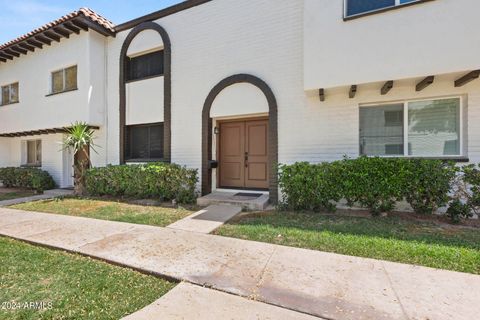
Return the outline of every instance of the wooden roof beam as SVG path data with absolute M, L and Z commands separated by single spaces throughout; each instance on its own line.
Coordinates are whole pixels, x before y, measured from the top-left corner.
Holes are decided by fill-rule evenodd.
M 24 42 L 22 42 L 17 45 L 29 51 L 33 52 L 35 51 L 35 47 L 32 46 Z
M 27 50 L 21 48 L 15 45 L 16 46 L 13 46 L 9 47 L 9 49 L 15 52 L 26 55 L 27 54 Z
M 7 59 L 5 58 L 0 57 L 0 62 L 7 62 Z
M 385 83 L 381 89 L 381 95 L 386 95 L 393 87 L 394 82 L 391 80 Z
M 5 58 L 3 59 L 13 60 L 13 56 L 7 54 L 1 51 L 0 52 L 0 57 Z
M 417 92 L 421 91 L 432 84 L 433 84 L 435 77 L 433 76 L 429 76 L 427 77 L 421 81 L 416 85 L 416 90 Z
M 71 23 L 77 27 L 85 31 L 88 31 L 88 25 L 81 21 L 77 19 L 73 20 L 71 20 Z
M 9 55 L 11 56 L 18 57 L 20 56 L 20 53 L 13 51 L 9 49 L 5 49 L 4 52 Z
M 79 34 L 80 32 L 80 28 L 79 28 L 75 26 L 72 23 L 68 22 L 67 22 L 62 25 L 65 29 L 66 29 L 76 34 Z
M 319 88 L 319 95 L 320 101 L 323 101 L 321 102 L 325 101 L 325 91 L 322 87 L 320 90 Z
M 354 98 L 357 92 L 357 85 L 352 85 L 350 88 L 349 94 L 349 98 L 351 99 Z
M 63 37 L 68 38 L 69 38 L 71 32 L 69 32 L 69 30 L 65 28 L 60 25 L 51 29 L 57 34 Z
M 60 39 L 60 38 L 62 38 L 53 32 L 49 31 L 45 31 L 44 30 L 43 35 L 46 37 L 57 42 L 60 42 Z
M 455 87 L 461 87 L 470 82 L 480 77 L 480 70 L 475 70 L 456 80 L 455 83 Z
M 25 41 L 27 42 L 27 43 L 32 46 L 37 48 L 42 49 L 43 47 L 43 43 L 32 39 L 29 39 Z
M 51 45 L 51 40 L 48 38 L 42 35 L 37 35 L 39 36 L 35 36 L 35 40 L 39 42 L 47 45 Z

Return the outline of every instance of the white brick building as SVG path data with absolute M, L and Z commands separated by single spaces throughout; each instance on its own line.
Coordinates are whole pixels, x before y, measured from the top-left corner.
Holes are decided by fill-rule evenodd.
M 480 42 L 474 34 L 480 24 L 475 14 L 480 8 L 476 0 L 409 1 L 401 0 L 381 1 L 372 6 L 371 2 L 352 0 L 191 0 L 114 27 L 90 11 L 81 11 L 72 17 L 66 16 L 53 26 L 0 47 L 0 86 L 18 83 L 19 103 L 0 107 L 0 166 L 17 166 L 27 164 L 29 149 L 24 141 L 40 139 L 42 145 L 40 166 L 51 172 L 59 186 L 71 185 L 70 156 L 60 152 L 61 133 L 47 135 L 45 130 L 65 127 L 75 121 L 84 121 L 97 129 L 98 154 L 92 153 L 94 165 L 164 160 L 199 169 L 203 194 L 219 188 L 269 189 L 273 201 L 278 193 L 273 163 L 316 162 L 366 155 L 423 157 L 480 162 L 480 126 L 476 125 L 480 117 Z M 52 72 L 77 65 L 76 82 L 78 90 L 52 95 Z M 60 40 L 28 52 L 29 40 L 40 41 L 49 35 Z

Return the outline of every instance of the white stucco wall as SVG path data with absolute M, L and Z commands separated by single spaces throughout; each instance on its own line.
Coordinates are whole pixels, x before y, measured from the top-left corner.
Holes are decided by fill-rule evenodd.
M 126 84 L 126 124 L 129 125 L 162 122 L 164 121 L 164 107 L 163 109 L 164 101 L 164 76 L 144 80 L 131 82 Z
M 305 89 L 317 89 L 372 82 L 442 74 L 453 72 L 475 70 L 479 68 L 480 40 L 475 34 L 479 27 L 478 13 L 480 9 L 480 2 L 476 0 L 451 0 L 431 1 L 347 21 L 343 21 L 343 0 L 305 0 L 304 41 L 305 50 L 304 55 Z
M 252 74 L 264 80 L 274 90 L 279 106 L 279 147 L 281 160 L 290 153 L 291 146 L 284 143 L 285 139 L 295 128 L 290 119 L 306 102 L 306 97 L 303 87 L 302 41 L 303 25 L 303 1 L 286 1 L 268 0 L 256 1 L 254 6 L 248 1 L 223 0 L 210 2 L 155 21 L 167 30 L 172 43 L 172 161 L 193 168 L 201 168 L 201 124 L 203 104 L 209 93 L 216 84 L 228 76 L 240 73 Z M 229 107 L 218 107 L 219 112 L 234 112 L 239 115 L 248 107 L 240 98 L 255 101 L 253 110 L 265 110 L 265 106 L 259 108 L 261 99 L 257 91 L 253 90 L 247 85 L 233 86 L 233 92 L 225 91 L 225 95 L 230 95 L 231 99 L 223 98 L 221 93 L 219 102 Z M 118 137 L 118 93 L 113 86 L 109 91 L 109 135 L 115 145 L 109 146 L 109 161 L 118 162 L 118 144 L 113 137 Z M 130 30 L 118 33 L 116 39 L 109 39 L 109 82 L 118 81 L 118 57 L 123 41 Z
M 248 83 L 237 83 L 222 90 L 213 102 L 210 112 L 210 116 L 213 118 L 224 117 L 249 115 L 254 114 L 269 113 L 269 108 L 267 100 L 264 94 L 260 89 L 253 85 Z
M 22 160 L 22 141 L 35 140 L 42 140 L 42 162 L 41 169 L 49 172 L 59 187 L 67 187 L 64 183 L 63 171 L 64 167 L 63 158 L 63 154 L 61 142 L 63 141 L 63 134 L 51 134 L 49 135 L 42 135 L 17 138 L 10 138 L 10 152 L 11 160 L 9 166 L 19 167 L 19 166 L 23 165 Z
M 50 47 L 46 45 L 40 50 L 36 50 L 6 63 L 0 63 L 0 86 L 19 81 L 19 103 L 0 107 L 0 133 L 22 132 L 41 129 L 60 128 L 77 121 L 83 121 L 100 128 L 96 133 L 96 139 L 98 154 L 92 154 L 92 161 L 94 166 L 102 166 L 106 164 L 106 154 L 108 150 L 107 139 L 105 126 L 107 117 L 106 112 L 106 48 L 105 37 L 95 32 L 82 32 L 78 35 L 72 34 L 68 40 L 64 38 L 58 43 L 53 41 Z M 21 141 L 41 139 L 43 148 L 42 153 L 42 169 L 46 170 L 52 175 L 59 186 L 66 186 L 62 176 L 64 167 L 61 149 L 61 135 L 43 135 L 18 138 L 0 138 L 0 166 L 21 166 Z M 49 96 L 51 85 L 50 72 L 77 64 L 77 82 L 78 90 Z
M 127 51 L 127 56 L 132 57 L 158 50 L 163 49 L 163 43 L 162 39 L 160 35 L 157 31 L 153 30 L 144 30 L 137 34 L 130 44 L 130 45 Z

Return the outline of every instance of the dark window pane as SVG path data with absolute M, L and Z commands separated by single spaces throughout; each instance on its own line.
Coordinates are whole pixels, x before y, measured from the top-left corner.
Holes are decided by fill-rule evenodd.
M 130 126 L 126 127 L 125 148 L 125 160 L 140 160 L 163 159 L 163 123 L 161 124 Z
M 148 136 L 149 128 L 147 127 L 137 127 L 132 129 L 131 136 L 131 140 L 132 146 L 131 144 L 132 159 L 148 159 L 149 157 L 148 147 L 149 143 L 149 134 Z
M 77 88 L 77 66 L 75 66 L 65 69 L 65 90 L 72 90 Z
M 389 7 L 395 6 L 395 0 L 347 0 L 347 16 L 349 16 L 362 13 Z
M 63 81 L 63 70 L 59 70 L 61 71 L 53 72 L 52 75 L 52 93 L 56 93 L 60 92 L 64 90 Z
M 163 51 L 157 51 L 155 52 L 136 57 L 131 58 L 127 58 L 127 80 L 137 80 L 153 76 L 162 75 L 164 71 L 163 69 L 164 61 L 164 56 Z
M 150 158 L 155 159 L 159 159 L 163 158 L 163 125 L 156 125 L 158 126 L 154 126 L 150 127 Z

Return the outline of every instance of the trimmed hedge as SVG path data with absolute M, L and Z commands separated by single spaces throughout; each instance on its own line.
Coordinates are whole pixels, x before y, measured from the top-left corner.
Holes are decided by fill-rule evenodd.
M 14 187 L 32 189 L 38 192 L 42 192 L 45 190 L 53 189 L 56 185 L 53 179 L 48 172 L 42 170 L 38 168 L 34 168 L 22 167 L 7 167 L 5 168 L 0 168 L 0 182 L 2 182 L 5 187 L 10 188 Z
M 175 164 L 159 163 L 153 163 L 144 165 L 112 165 L 105 167 L 88 169 L 86 176 L 86 181 L 87 191 L 90 195 L 101 196 L 105 195 L 140 198 L 159 198 L 165 201 L 175 200 L 179 203 L 193 203 L 196 198 L 195 188 L 198 181 L 197 170 L 189 169 Z
M 303 162 L 290 165 L 279 165 L 279 185 L 282 191 L 283 199 L 282 206 L 287 209 L 298 210 L 312 210 L 325 209 L 333 211 L 337 202 L 341 199 L 346 199 L 348 206 L 358 205 L 368 209 L 375 215 L 393 210 L 397 201 L 405 199 L 417 213 L 430 214 L 449 202 L 449 194 L 457 169 L 454 163 L 437 160 L 368 157 L 362 157 L 355 159 L 346 159 L 329 163 L 311 164 Z

